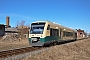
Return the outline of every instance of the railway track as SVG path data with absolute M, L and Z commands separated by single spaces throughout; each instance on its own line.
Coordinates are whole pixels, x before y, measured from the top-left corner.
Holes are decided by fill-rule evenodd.
M 0 52 L 0 58 L 3 58 L 15 55 L 21 54 L 25 53 L 30 52 L 41 49 L 41 47 L 26 47 L 24 48 L 20 48 L 14 49 L 3 51 Z
M 0 52 L 0 58 L 4 58 L 12 56 L 21 54 L 34 51 L 39 50 L 44 48 L 46 47 L 27 47 L 23 48 L 20 48 L 7 50 L 5 52 L 5 50 Z M 86 39 L 88 38 L 82 38 L 77 40 L 78 41 L 79 40 Z M 65 43 L 64 42 L 64 44 L 65 44 Z

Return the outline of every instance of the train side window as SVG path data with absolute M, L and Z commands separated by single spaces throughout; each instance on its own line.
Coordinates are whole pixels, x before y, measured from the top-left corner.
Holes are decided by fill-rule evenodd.
M 48 25 L 47 30 L 50 30 L 50 25 Z
M 50 28 L 50 36 L 59 36 L 59 30 L 57 29 Z
M 68 32 L 64 31 L 63 34 L 64 38 L 66 35 L 66 37 L 73 36 L 73 33 L 72 32 Z

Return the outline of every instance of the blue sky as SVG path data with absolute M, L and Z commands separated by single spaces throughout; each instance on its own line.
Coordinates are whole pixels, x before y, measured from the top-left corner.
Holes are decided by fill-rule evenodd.
M 90 27 L 89 29 L 90 23 L 90 0 L 0 0 L 0 22 L 1 24 L 5 24 L 6 23 L 5 19 L 6 21 L 6 16 L 10 16 L 10 24 L 11 26 L 15 26 L 17 22 L 18 21 L 25 20 L 27 25 L 28 24 L 29 24 L 34 21 L 41 20 L 48 20 L 54 22 L 56 22 L 64 26 L 70 27 L 74 29 L 79 29 L 77 28 L 84 29 L 86 31 L 90 32 Z

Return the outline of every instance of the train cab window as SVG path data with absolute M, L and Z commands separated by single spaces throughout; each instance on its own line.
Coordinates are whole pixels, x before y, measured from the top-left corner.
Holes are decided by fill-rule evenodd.
M 50 30 L 50 25 L 48 25 L 47 30 Z

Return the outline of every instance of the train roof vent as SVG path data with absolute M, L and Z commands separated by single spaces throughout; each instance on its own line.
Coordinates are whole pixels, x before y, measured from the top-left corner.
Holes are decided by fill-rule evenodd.
M 42 22 L 48 22 L 46 21 L 40 20 L 42 21 L 37 21 L 31 23 Z
M 51 22 L 55 24 L 62 25 L 60 24 L 55 22 Z

